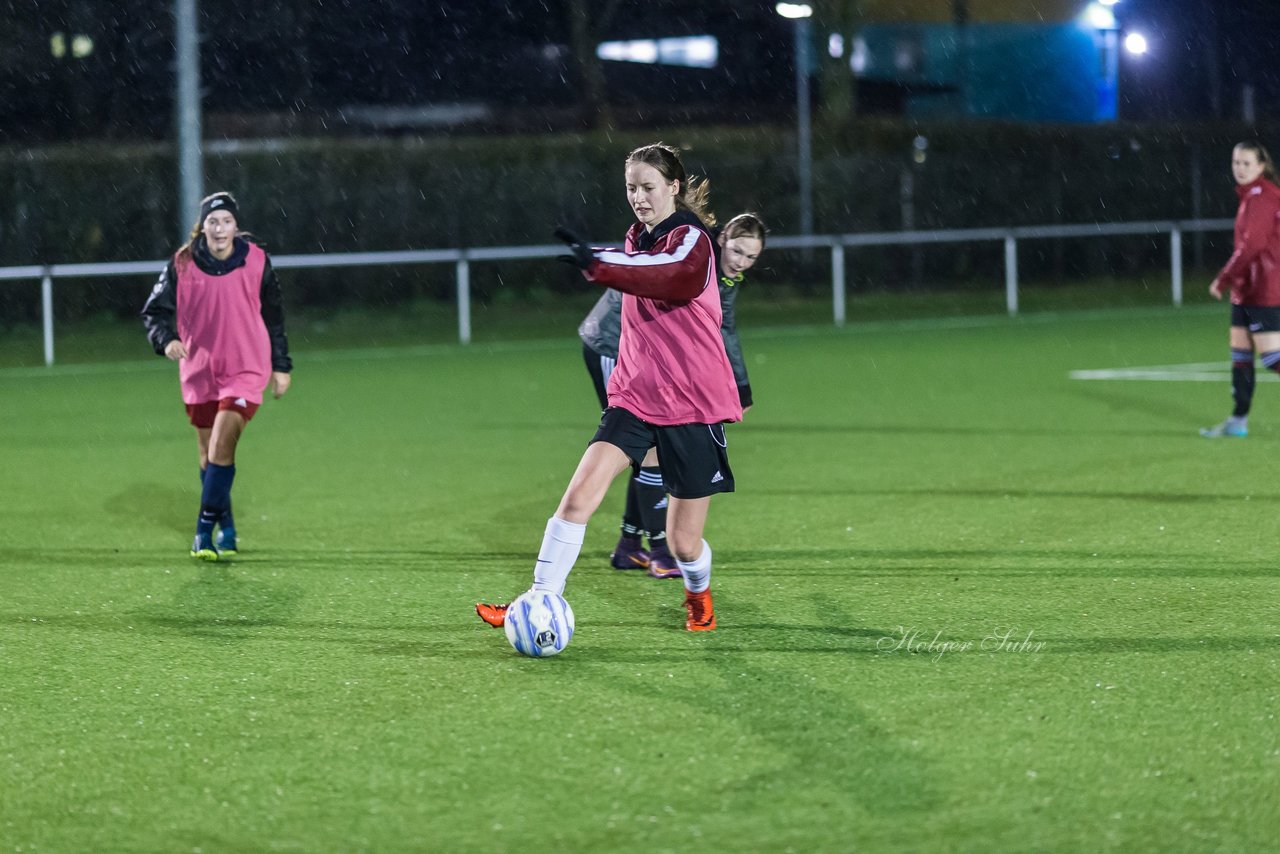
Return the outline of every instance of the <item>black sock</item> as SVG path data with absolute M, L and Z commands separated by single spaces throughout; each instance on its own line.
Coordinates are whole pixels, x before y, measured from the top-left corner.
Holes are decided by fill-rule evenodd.
M 642 467 L 639 476 L 632 480 L 629 493 L 634 492 L 639 506 L 644 528 L 647 533 L 650 549 L 666 546 L 666 523 L 667 497 L 663 486 L 660 468 L 656 466 Z
M 1250 362 L 1233 362 L 1232 369 L 1232 390 L 1235 406 L 1232 414 L 1236 417 L 1244 417 L 1249 413 L 1256 383 L 1254 363 Z
M 625 502 L 624 513 L 622 518 L 621 529 L 622 536 L 639 540 L 643 536 L 644 526 L 637 494 L 634 485 L 634 479 L 628 479 L 628 485 Z

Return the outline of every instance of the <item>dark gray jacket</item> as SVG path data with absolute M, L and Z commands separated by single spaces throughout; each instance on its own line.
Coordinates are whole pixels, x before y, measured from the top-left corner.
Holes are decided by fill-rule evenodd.
M 618 354 L 618 345 L 620 336 L 622 293 L 612 289 L 606 289 L 591 310 L 581 323 L 578 329 L 579 336 L 585 345 L 601 355 L 616 359 Z

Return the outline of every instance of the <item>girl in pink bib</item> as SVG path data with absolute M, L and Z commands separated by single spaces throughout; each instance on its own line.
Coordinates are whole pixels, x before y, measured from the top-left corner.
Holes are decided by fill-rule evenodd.
M 623 293 L 617 363 L 607 384 L 607 409 L 555 512 L 547 524 L 534 571 L 533 592 L 561 594 L 582 546 L 587 523 L 615 477 L 628 467 L 638 470 L 654 449 L 668 495 L 667 538 L 683 579 L 687 631 L 707 631 L 717 628 L 710 590 L 712 552 L 702 536 L 712 494 L 734 491 L 733 473 L 729 468 L 724 423 L 741 420 L 742 408 L 733 371 L 721 335 L 722 314 L 713 241 L 706 227 L 715 223 L 706 205 L 707 186 L 689 178 L 676 150 L 660 143 L 632 150 L 625 163 L 626 197 L 636 217 L 621 250 L 592 248 L 567 230 L 556 230 L 573 253 L 564 258 L 579 267 L 587 280 Z M 487 624 L 503 626 L 508 606 L 480 603 L 476 611 Z
M 191 556 L 208 561 L 236 554 L 239 545 L 229 498 L 235 474 L 235 451 L 245 426 L 262 402 L 264 390 L 270 388 L 277 399 L 289 388 L 292 365 L 288 352 L 279 284 L 266 253 L 238 230 L 238 205 L 229 192 L 218 192 L 205 199 L 187 242 L 173 255 L 142 310 L 148 338 L 156 353 L 178 362 L 182 398 L 197 434 L 202 488 L 201 504 Z

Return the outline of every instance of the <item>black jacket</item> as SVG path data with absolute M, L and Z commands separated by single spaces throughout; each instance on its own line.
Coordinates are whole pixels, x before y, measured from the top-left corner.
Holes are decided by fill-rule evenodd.
M 178 295 L 176 266 L 171 258 L 141 311 L 149 341 L 157 355 L 163 355 L 168 344 L 178 338 L 176 316 Z M 262 318 L 270 339 L 272 371 L 277 372 L 291 372 L 292 366 L 285 329 L 281 289 L 268 256 L 265 263 L 260 292 Z M 227 259 L 218 260 L 209 253 L 203 235 L 192 246 L 192 260 L 206 274 L 216 276 L 224 275 L 245 265 L 250 244 L 242 238 L 235 238 L 233 252 Z

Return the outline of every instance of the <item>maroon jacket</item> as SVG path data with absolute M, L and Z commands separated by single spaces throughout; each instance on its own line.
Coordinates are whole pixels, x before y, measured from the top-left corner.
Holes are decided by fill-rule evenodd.
M 618 358 L 607 387 L 608 405 L 625 409 L 652 425 L 712 424 L 741 420 L 742 409 L 733 372 L 721 334 L 722 314 L 713 242 L 698 217 L 688 210 L 677 210 L 648 232 L 638 222 L 628 231 L 624 251 L 593 249 L 594 260 L 584 273 L 589 280 L 623 292 Z
M 1235 187 L 1240 200 L 1235 222 L 1234 252 L 1217 277 L 1223 290 L 1230 288 L 1232 304 L 1260 306 L 1280 306 L 1280 187 L 1262 176 L 1249 184 Z

